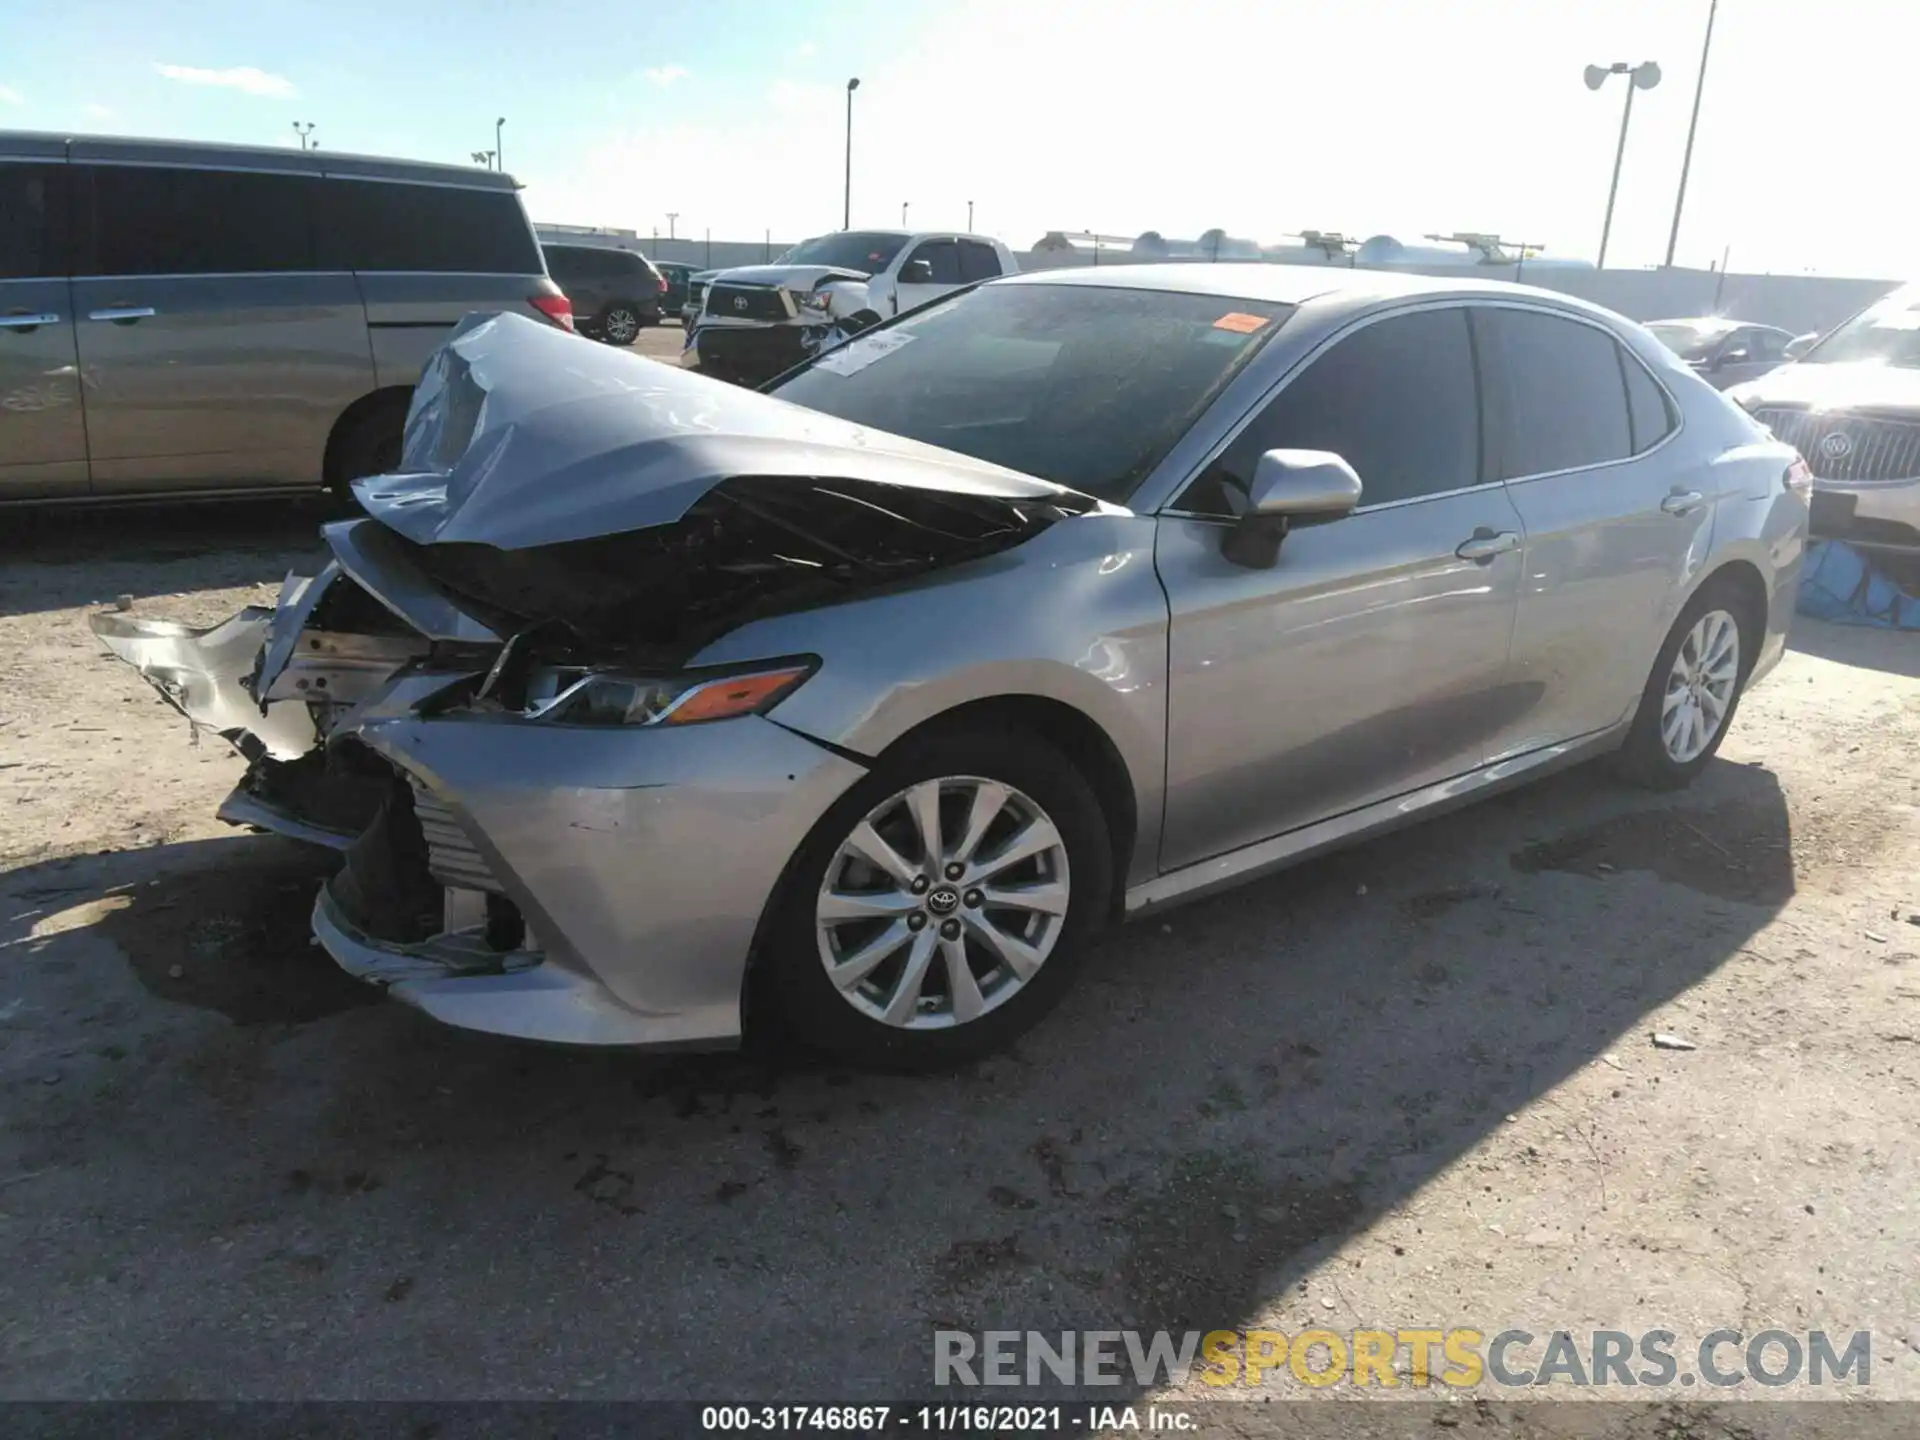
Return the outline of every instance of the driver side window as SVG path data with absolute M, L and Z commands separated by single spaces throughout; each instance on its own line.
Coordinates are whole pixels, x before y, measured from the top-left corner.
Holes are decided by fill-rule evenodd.
M 928 240 L 917 247 L 902 267 L 903 271 L 915 261 L 926 261 L 931 270 L 931 276 L 918 282 L 957 286 L 963 283 L 958 245 L 954 240 Z
M 1473 349 L 1465 309 L 1445 308 L 1394 316 L 1368 324 L 1348 334 L 1298 372 L 1176 502 L 1175 509 L 1228 518 L 1241 513 L 1254 466 L 1262 452 L 1278 448 L 1325 450 L 1343 455 L 1362 479 L 1361 508 L 1467 488 L 1480 482 L 1480 407 Z

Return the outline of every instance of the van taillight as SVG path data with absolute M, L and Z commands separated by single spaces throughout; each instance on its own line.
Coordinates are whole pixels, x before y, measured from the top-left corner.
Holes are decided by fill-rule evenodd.
M 540 294 L 529 297 L 529 303 L 544 316 L 557 325 L 570 331 L 575 328 L 570 300 L 563 294 Z
M 670 287 L 668 282 L 665 277 L 659 275 L 656 279 L 658 292 L 663 295 L 667 293 Z
M 1810 468 L 1804 459 L 1797 456 L 1784 473 L 1784 484 L 1786 489 L 1804 498 L 1812 493 L 1813 479 Z

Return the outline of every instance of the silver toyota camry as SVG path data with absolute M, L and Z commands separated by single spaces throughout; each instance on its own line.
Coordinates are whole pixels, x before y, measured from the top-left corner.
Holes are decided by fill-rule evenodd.
M 251 763 L 222 816 L 344 852 L 313 916 L 317 939 L 342 967 L 448 1023 L 512 1035 L 596 1045 L 729 1045 L 763 1022 L 862 1063 L 936 1067 L 984 1052 L 1031 1025 L 1067 990 L 1097 928 L 1274 871 L 1309 855 L 1606 752 L 1641 784 L 1683 786 L 1710 762 L 1746 688 L 1780 658 L 1809 522 L 1806 466 L 1642 329 L 1575 299 L 1523 288 L 1283 266 L 1195 265 L 1048 272 L 983 284 L 879 327 L 754 394 L 508 316 L 470 317 L 431 361 L 411 405 L 400 472 L 358 483 L 365 516 L 325 527 L 330 564 L 206 632 L 104 613 L 94 629 L 196 723 L 225 735 Z

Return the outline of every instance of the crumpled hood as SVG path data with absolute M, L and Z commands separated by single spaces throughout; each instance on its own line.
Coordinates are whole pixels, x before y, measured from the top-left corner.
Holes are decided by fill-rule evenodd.
M 1792 363 L 1730 389 L 1729 396 L 1745 406 L 1792 406 L 1816 409 L 1861 409 L 1881 411 L 1920 410 L 1920 370 L 1879 364 Z
M 709 284 L 736 283 L 758 285 L 779 285 L 795 291 L 809 291 L 826 279 L 866 280 L 870 278 L 869 273 L 837 266 L 767 264 L 732 268 L 715 272 L 709 277 Z
M 1065 500 L 1076 510 L 1091 502 L 1064 487 L 932 446 L 841 421 L 777 399 L 569 335 L 531 318 L 470 314 L 427 362 L 408 416 L 400 472 L 356 481 L 354 492 L 370 516 L 417 544 L 469 542 L 512 551 L 671 525 L 718 484 L 732 477 L 792 477 L 798 485 L 826 477 L 1013 502 Z

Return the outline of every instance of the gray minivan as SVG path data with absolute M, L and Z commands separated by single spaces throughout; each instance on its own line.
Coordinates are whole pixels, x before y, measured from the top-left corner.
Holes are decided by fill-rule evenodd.
M 396 464 L 407 403 L 425 357 L 468 311 L 519 311 L 571 329 L 570 303 L 551 279 L 511 177 L 494 171 L 305 151 L 0 131 L 0 503 L 227 495 L 335 487 Z

